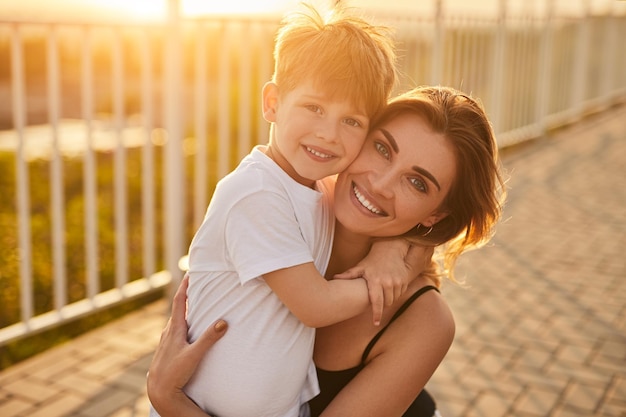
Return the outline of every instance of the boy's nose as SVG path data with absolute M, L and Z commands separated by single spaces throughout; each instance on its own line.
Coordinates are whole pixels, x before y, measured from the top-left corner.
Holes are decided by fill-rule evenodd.
M 328 122 L 323 122 L 319 124 L 317 129 L 316 136 L 322 139 L 327 142 L 333 142 L 337 140 L 338 132 L 338 127 L 336 123 L 332 121 L 326 121 Z

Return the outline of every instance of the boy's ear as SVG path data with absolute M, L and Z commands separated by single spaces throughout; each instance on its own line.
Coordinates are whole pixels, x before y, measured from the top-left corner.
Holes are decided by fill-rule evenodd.
M 266 121 L 271 123 L 276 121 L 276 112 L 278 105 L 278 87 L 275 83 L 271 82 L 267 82 L 263 87 L 262 94 L 263 116 Z

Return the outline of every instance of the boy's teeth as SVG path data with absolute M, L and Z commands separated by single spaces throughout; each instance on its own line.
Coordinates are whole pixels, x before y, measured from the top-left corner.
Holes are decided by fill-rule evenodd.
M 360 203 L 366 208 L 373 213 L 377 214 L 381 214 L 382 212 L 381 210 L 377 208 L 373 205 L 358 191 L 356 187 L 353 187 L 354 193 Z
M 323 158 L 330 158 L 333 156 L 327 154 L 321 153 L 311 148 L 307 147 L 306 146 L 306 150 L 312 154 L 318 157 Z

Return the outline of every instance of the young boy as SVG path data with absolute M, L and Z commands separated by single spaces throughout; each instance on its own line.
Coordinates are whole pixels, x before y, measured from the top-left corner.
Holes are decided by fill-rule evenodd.
M 334 225 L 330 195 L 319 180 L 344 170 L 358 154 L 366 136 L 370 122 L 385 105 L 395 80 L 393 43 L 383 28 L 374 26 L 336 10 L 326 21 L 311 7 L 308 11 L 287 17 L 278 33 L 274 50 L 275 68 L 273 79 L 264 86 L 262 93 L 264 118 L 271 124 L 269 145 L 256 147 L 233 172 L 219 182 L 205 217 L 190 246 L 188 305 L 189 338 L 194 341 L 218 317 L 229 322 L 229 332 L 205 357 L 184 392 L 211 415 L 229 417 L 298 416 L 301 406 L 319 392 L 312 357 L 314 329 L 353 317 L 369 306 L 367 285 L 363 279 L 326 281 L 323 277 L 330 255 Z

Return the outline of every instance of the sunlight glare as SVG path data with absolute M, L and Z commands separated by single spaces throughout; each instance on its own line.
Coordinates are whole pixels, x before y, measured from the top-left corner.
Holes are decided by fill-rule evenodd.
M 226 1 L 206 0 L 182 0 L 181 5 L 181 11 L 183 15 L 188 15 L 199 16 L 211 14 L 223 15 L 238 14 L 268 14 L 285 11 L 293 2 L 288 0 L 266 0 L 262 1 L 256 0 L 230 0 Z
M 162 18 L 166 15 L 167 7 L 167 1 L 143 0 L 89 0 L 89 2 L 111 11 L 122 11 L 133 18 L 150 20 L 155 19 Z

